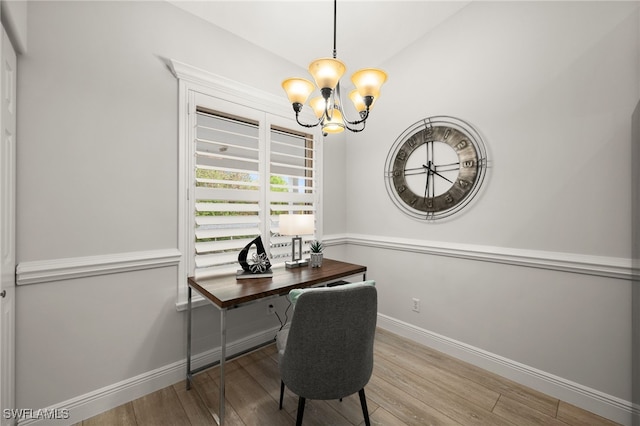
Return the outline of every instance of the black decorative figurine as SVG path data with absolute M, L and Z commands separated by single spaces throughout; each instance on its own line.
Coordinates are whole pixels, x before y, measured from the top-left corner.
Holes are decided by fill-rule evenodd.
M 253 274 L 263 274 L 267 272 L 270 272 L 271 264 L 266 253 L 263 243 L 260 236 L 258 236 L 241 250 L 238 257 L 238 261 L 245 272 Z M 248 263 L 247 260 L 248 252 L 252 245 L 255 245 L 257 252 L 253 254 L 252 259 L 253 263 Z

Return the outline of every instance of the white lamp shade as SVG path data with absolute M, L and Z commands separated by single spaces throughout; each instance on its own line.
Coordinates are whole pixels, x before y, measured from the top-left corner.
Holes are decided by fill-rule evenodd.
M 279 230 L 280 235 L 301 235 L 314 234 L 315 226 L 315 219 L 313 214 L 283 214 L 279 216 Z

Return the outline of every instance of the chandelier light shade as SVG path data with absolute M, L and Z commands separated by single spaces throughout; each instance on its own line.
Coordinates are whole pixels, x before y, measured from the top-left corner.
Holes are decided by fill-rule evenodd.
M 340 79 L 346 71 L 346 66 L 339 60 L 331 58 L 322 58 L 314 60 L 307 69 L 314 79 L 318 88 L 323 89 L 335 89 Z
M 368 96 L 375 98 L 379 96 L 381 86 L 385 83 L 388 75 L 379 69 L 369 68 L 358 71 L 352 75 L 351 79 L 360 95 L 364 98 Z
M 329 120 L 324 122 L 323 127 L 323 132 L 331 134 L 339 133 L 345 130 L 345 126 L 343 116 L 339 108 L 334 108 L 332 111 L 331 116 Z
M 322 118 L 325 112 L 326 102 L 324 98 L 320 96 L 314 98 L 309 101 L 309 104 L 313 110 L 317 118 L 320 119 Z
M 340 80 L 347 70 L 345 64 L 336 58 L 336 36 L 337 0 L 334 0 L 334 36 L 333 57 L 316 59 L 310 63 L 308 70 L 316 84 L 316 87 L 308 80 L 301 78 L 290 78 L 283 81 L 282 85 L 295 112 L 296 120 L 301 126 L 309 128 L 321 125 L 324 133 L 340 133 L 346 129 L 353 132 L 359 132 L 364 130 L 369 113 L 380 94 L 380 88 L 386 81 L 387 75 L 384 71 L 373 68 L 368 68 L 357 71 L 352 75 L 351 80 L 356 89 L 348 95 L 360 117 L 356 120 L 351 121 L 347 119 L 342 105 L 340 87 Z M 307 100 L 316 88 L 320 91 L 321 97 L 314 97 L 309 103 L 319 121 L 315 123 L 308 124 L 300 122 L 299 115 Z
M 315 87 L 310 81 L 304 79 L 298 78 L 291 78 L 286 80 L 282 84 L 282 86 L 285 90 L 291 103 L 294 104 L 298 103 L 303 104 L 305 103 L 307 99 L 313 91 Z
M 365 104 L 364 98 L 360 95 L 357 89 L 355 89 L 350 92 L 349 97 L 353 103 L 358 113 L 364 112 L 367 108 Z M 378 97 L 374 97 L 373 101 L 369 107 L 369 111 L 372 110 Z

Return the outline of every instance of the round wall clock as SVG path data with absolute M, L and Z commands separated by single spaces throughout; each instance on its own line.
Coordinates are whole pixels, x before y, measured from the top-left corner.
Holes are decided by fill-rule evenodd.
M 399 209 L 413 218 L 424 220 L 433 220 L 445 218 L 462 210 L 477 194 L 484 179 L 487 166 L 487 155 L 484 143 L 478 132 L 469 124 L 456 118 L 444 116 L 435 116 L 417 122 L 408 128 L 397 138 L 388 154 L 385 165 L 385 183 L 389 196 Z

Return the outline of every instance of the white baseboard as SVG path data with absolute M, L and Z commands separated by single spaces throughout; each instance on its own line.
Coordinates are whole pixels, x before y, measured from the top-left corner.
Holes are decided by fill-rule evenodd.
M 384 315 L 378 314 L 378 326 L 384 329 L 489 371 L 589 411 L 626 426 L 631 426 L 635 415 L 636 422 L 640 420 L 640 407 L 632 403 L 551 374 L 449 338 Z
M 24 419 L 18 422 L 19 426 L 69 425 L 77 423 L 123 404 L 182 381 L 186 381 L 186 358 L 181 360 L 80 396 L 55 404 L 41 411 L 46 412 L 65 412 L 67 419 Z M 279 327 L 275 327 L 233 342 L 229 342 L 227 348 L 228 357 L 248 351 L 273 339 Z M 220 347 L 192 356 L 192 369 L 207 365 L 220 359 Z

